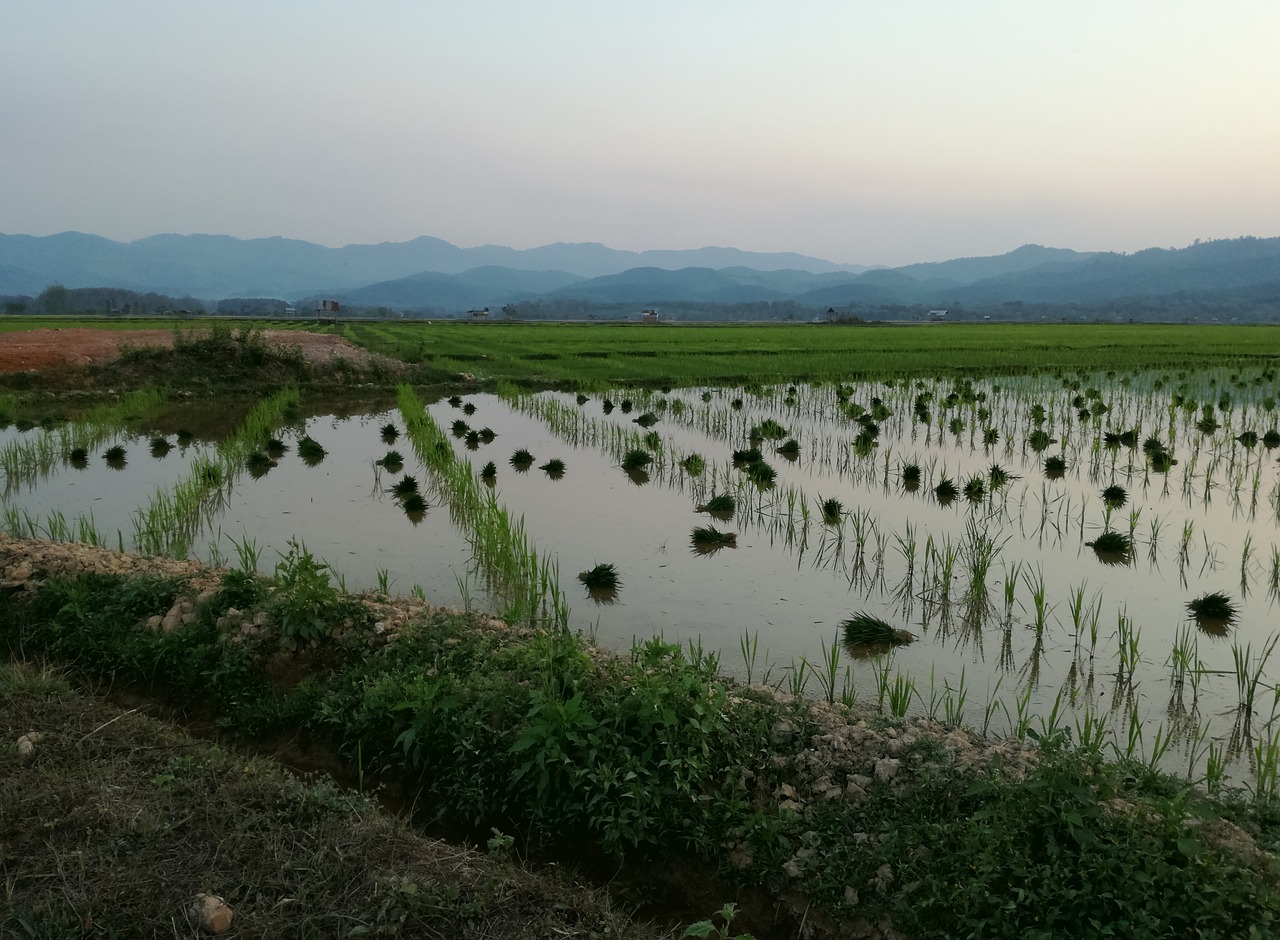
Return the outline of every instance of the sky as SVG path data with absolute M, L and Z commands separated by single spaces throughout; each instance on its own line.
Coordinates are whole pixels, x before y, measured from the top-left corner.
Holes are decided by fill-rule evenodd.
M 1026 243 L 1111 252 L 1187 245 L 1198 239 L 1280 235 L 1280 3 L 1165 0 L 819 2 L 546 0 L 535 3 L 269 0 L 174 3 L 170 0 L 0 0 L 0 233 L 42 235 L 73 229 L 126 241 L 161 232 L 293 237 L 335 246 L 435 236 L 461 246 L 596 242 L 631 250 L 722 245 L 757 251 L 794 251 L 842 263 L 891 265 L 1002 253 Z

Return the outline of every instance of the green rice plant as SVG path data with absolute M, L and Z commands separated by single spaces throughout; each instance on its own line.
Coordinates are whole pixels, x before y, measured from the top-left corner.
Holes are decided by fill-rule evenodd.
M 661 452 L 663 449 L 663 440 L 660 434 L 655 431 L 650 431 L 645 434 L 641 440 L 646 448 L 655 452 Z
M 1256 446 L 1259 441 L 1259 436 L 1256 431 L 1251 430 L 1247 430 L 1236 436 L 1235 440 L 1243 446 L 1247 448 L 1252 448 Z
M 419 492 L 411 492 L 404 496 L 400 501 L 401 508 L 411 520 L 420 519 L 428 508 L 428 505 L 424 497 Z
M 912 699 L 919 697 L 913 678 L 897 673 L 888 688 L 887 695 L 889 706 L 889 713 L 895 718 L 904 718 L 909 710 Z
M 478 450 L 481 443 L 479 432 L 475 430 L 470 430 L 463 436 L 464 444 L 467 449 L 473 451 Z
M 515 451 L 509 461 L 511 466 L 518 472 L 525 472 L 533 465 L 535 458 L 528 450 L 522 448 Z
M 194 440 L 194 434 L 189 430 L 185 428 L 179 428 L 176 433 L 176 439 L 179 447 L 184 448 L 191 445 Z
M 840 675 L 839 664 L 840 655 L 839 644 L 833 641 L 829 648 L 824 639 L 820 639 L 822 659 L 819 667 L 805 660 L 808 670 L 818 679 L 823 698 L 832 705 L 836 700 L 838 693 Z M 849 682 L 850 670 L 847 666 L 845 670 L 847 688 Z
M 1152 470 L 1158 473 L 1168 473 L 1171 468 L 1179 462 L 1167 452 L 1162 450 L 1151 455 L 1150 460 Z
M 986 479 L 982 476 L 974 476 L 965 482 L 963 490 L 965 498 L 971 502 L 980 502 L 986 497 Z
M 852 649 L 862 649 L 885 648 L 906 645 L 914 641 L 915 637 L 907 631 L 896 628 L 884 620 L 864 611 L 857 613 L 842 622 L 840 626 L 845 644 Z
M 912 463 L 907 463 L 902 466 L 901 473 L 901 479 L 905 489 L 912 493 L 920 484 L 921 480 L 921 469 L 918 464 Z
M 839 499 L 833 498 L 829 498 L 822 501 L 820 506 L 820 510 L 823 523 L 827 525 L 838 525 L 842 516 L 843 507 Z
M 395 443 L 399 436 L 399 432 L 394 423 L 389 423 L 382 426 L 380 433 L 382 442 L 386 444 L 391 444 Z
M 492 461 L 487 461 L 482 467 L 480 473 L 481 479 L 489 483 L 496 480 L 497 472 L 496 464 Z
M 460 408 L 463 402 L 462 398 L 454 394 L 447 399 L 447 403 L 454 408 Z
M 1117 509 L 1121 508 L 1126 504 L 1128 497 L 1127 493 L 1124 487 L 1117 484 L 1111 484 L 1102 491 L 1101 496 L 1105 506 L 1109 509 Z
M 238 541 L 233 537 L 229 539 L 236 551 L 238 562 L 238 571 L 254 574 L 258 569 L 261 553 L 261 549 L 257 542 L 246 533 L 242 539 Z
M 457 419 L 452 422 L 450 430 L 453 435 L 457 438 L 461 438 L 467 434 L 471 429 L 469 424 L 465 421 L 461 419 Z
M 1208 625 L 1225 628 L 1235 621 L 1237 614 L 1236 608 L 1230 597 L 1222 592 L 1211 592 L 1187 602 L 1186 607 L 1190 616 L 1202 626 Z
M 486 426 L 476 432 L 481 443 L 486 444 L 492 443 L 497 435 L 492 429 Z
M 1280 447 L 1280 430 L 1274 429 L 1269 429 L 1262 437 L 1262 442 L 1267 449 L 1270 450 Z
M 626 471 L 645 469 L 652 461 L 652 455 L 643 449 L 633 448 L 626 452 L 621 462 L 621 468 Z
M 684 458 L 679 464 L 686 474 L 696 477 L 701 476 L 706 470 L 706 461 L 700 454 L 694 453 Z
M 397 497 L 402 499 L 412 494 L 419 492 L 419 484 L 417 479 L 410 475 L 406 474 L 394 483 L 391 488 L 391 492 Z
M 953 480 L 949 477 L 944 475 L 934 488 L 934 493 L 940 504 L 947 505 L 954 501 L 960 492 Z
M 698 504 L 695 508 L 695 512 L 706 512 L 714 518 L 725 520 L 731 519 L 736 511 L 736 501 L 732 494 L 726 493 L 712 495 L 705 503 Z
M 564 461 L 558 458 L 553 458 L 539 467 L 547 476 L 550 480 L 559 480 L 563 478 L 565 474 L 566 468 Z
M 1085 543 L 1086 547 L 1092 548 L 1099 559 L 1108 564 L 1126 564 L 1132 559 L 1133 551 L 1133 540 L 1128 534 L 1114 531 L 1105 531 L 1094 540 Z
M 755 439 L 778 441 L 788 437 L 789 431 L 774 419 L 766 418 L 765 420 L 751 429 L 749 436 Z
M 150 438 L 149 445 L 151 455 L 158 459 L 162 459 L 172 450 L 173 446 L 165 437 L 157 435 Z
M 271 468 L 274 462 L 264 451 L 254 450 L 245 458 L 245 467 L 255 479 L 259 478 L 267 473 Z
M 621 582 L 616 566 L 610 563 L 599 563 L 590 569 L 579 573 L 578 579 L 588 590 L 615 592 L 620 588 Z
M 696 554 L 711 554 L 723 548 L 737 548 L 737 534 L 723 532 L 711 526 L 695 527 L 691 534 L 691 543 Z
M 403 456 L 398 450 L 389 450 L 377 463 L 390 473 L 398 473 L 403 467 Z
M 761 488 L 767 488 L 773 485 L 776 478 L 776 470 L 762 459 L 749 464 L 744 468 L 744 472 L 748 479 Z
M 126 457 L 126 449 L 121 445 L 113 445 L 104 452 L 103 457 L 108 467 L 119 470 L 124 468 L 127 462 Z
M 308 467 L 313 467 L 322 462 L 327 453 L 323 446 L 305 433 L 296 446 L 299 456 Z
M 577 406 L 581 406 L 584 405 L 590 400 L 588 396 L 582 393 L 578 393 L 575 398 Z
M 638 417 L 632 420 L 643 428 L 649 428 L 658 423 L 658 417 L 651 412 L 644 412 Z
M 763 455 L 757 447 L 753 447 L 745 449 L 732 451 L 732 461 L 737 468 L 741 469 L 753 463 L 759 462 L 763 460 Z
M 777 453 L 781 455 L 788 460 L 793 461 L 797 459 L 800 453 L 800 444 L 793 438 L 788 440 L 777 449 Z
M 275 437 L 269 437 L 266 442 L 264 449 L 271 458 L 277 460 L 281 459 L 288 451 L 288 446 L 282 441 Z M 389 450 L 389 454 L 397 453 Z
M 87 465 L 88 452 L 86 448 L 82 447 L 75 447 L 70 450 L 68 454 L 68 460 L 73 466 L 77 465 L 81 467 Z M 8 476 L 12 478 L 13 474 Z
M 1028 437 L 1028 444 L 1034 452 L 1040 453 L 1047 449 L 1050 445 L 1056 442 L 1056 439 L 1052 438 L 1049 433 L 1043 430 L 1035 430 Z
M 987 475 L 990 487 L 993 492 L 1002 488 L 1008 484 L 1014 478 L 1005 468 L 998 464 L 993 464 L 989 469 Z
M 476 406 L 470 402 L 465 402 L 462 409 L 464 414 L 469 416 L 474 414 L 476 411 Z
M 1044 463 L 1043 471 L 1046 478 L 1052 480 L 1057 480 L 1064 477 L 1068 466 L 1066 460 L 1063 456 L 1060 455 L 1047 458 Z

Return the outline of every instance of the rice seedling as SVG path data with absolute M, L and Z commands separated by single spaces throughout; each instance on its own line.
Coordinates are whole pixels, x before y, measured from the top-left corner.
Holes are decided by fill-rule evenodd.
M 462 438 L 471 430 L 469 424 L 465 421 L 461 419 L 457 419 L 451 423 L 451 433 L 457 438 Z
M 455 395 L 448 398 L 447 402 L 452 408 L 460 408 L 463 402 L 461 397 Z
M 304 434 L 297 444 L 297 451 L 304 463 L 309 467 L 313 467 L 322 462 L 327 453 L 320 444 L 308 435 Z
M 732 494 L 726 493 L 721 493 L 712 496 L 704 503 L 698 504 L 695 509 L 696 512 L 705 512 L 715 518 L 726 521 L 732 518 L 736 510 L 736 502 Z
M 921 469 L 918 464 L 912 463 L 907 463 L 902 466 L 901 473 L 901 479 L 905 489 L 909 492 L 913 492 L 919 487 L 921 480 Z
M 1040 453 L 1047 449 L 1051 444 L 1056 443 L 1056 439 L 1052 438 L 1049 433 L 1041 429 L 1039 429 L 1029 434 L 1027 443 L 1034 452 Z
M 710 526 L 696 527 L 691 532 L 691 543 L 695 554 L 711 554 L 723 548 L 737 548 L 737 533 L 726 533 Z
M 153 457 L 158 459 L 162 459 L 172 450 L 173 446 L 165 437 L 157 435 L 151 438 L 149 442 L 150 452 Z
M 884 620 L 864 611 L 856 614 L 840 623 L 840 627 L 846 647 L 852 655 L 863 658 L 884 653 L 893 647 L 910 644 L 916 638 L 910 632 L 894 627 Z
M 621 585 L 620 577 L 615 565 L 608 563 L 599 563 L 592 568 L 578 574 L 578 580 L 590 590 L 599 590 L 616 591 Z
M 776 478 L 776 470 L 762 459 L 749 464 L 744 468 L 744 472 L 748 479 L 763 489 L 772 486 Z
M 1158 473 L 1168 473 L 1171 468 L 1179 462 L 1169 453 L 1163 450 L 1152 454 L 1150 459 L 1152 470 Z
M 468 402 L 464 404 L 462 409 L 464 414 L 468 416 L 474 415 L 476 411 L 476 406 L 472 403 Z
M 509 461 L 510 465 L 518 472 L 526 472 L 533 464 L 535 460 L 534 456 L 527 450 L 522 448 L 515 451 Z
M 934 488 L 935 495 L 939 503 L 945 506 L 954 501 L 959 494 L 959 490 L 953 480 L 944 475 L 939 482 Z
M 788 437 L 789 431 L 782 425 L 772 418 L 768 418 L 751 429 L 749 436 L 755 439 L 774 441 L 778 441 Z
M 496 481 L 497 471 L 496 464 L 492 461 L 488 461 L 482 467 L 480 473 L 481 479 L 487 484 L 491 486 Z
M 843 510 L 843 507 L 839 499 L 833 498 L 829 498 L 822 501 L 820 506 L 821 516 L 824 524 L 829 525 L 836 525 L 840 522 Z
M 1117 484 L 1111 484 L 1104 489 L 1100 494 L 1105 506 L 1109 509 L 1118 509 L 1123 507 L 1127 503 L 1128 495 L 1124 487 Z
M 583 406 L 590 400 L 588 396 L 582 393 L 578 393 L 575 397 L 576 403 L 579 406 Z
M 1086 547 L 1092 548 L 1098 559 L 1106 564 L 1127 564 L 1131 561 L 1133 552 L 1133 541 L 1131 536 L 1126 533 L 1108 530 L 1102 533 L 1095 540 L 1085 543 Z
M 391 444 L 395 443 L 399 436 L 399 431 L 393 423 L 389 423 L 382 426 L 380 436 L 383 443 L 387 444 Z
M 750 464 L 763 460 L 763 455 L 759 449 L 755 447 L 745 449 L 732 451 L 732 461 L 735 466 L 740 469 Z
M 464 436 L 464 445 L 468 450 L 473 451 L 478 450 L 481 442 L 479 432 L 475 430 L 469 430 Z
M 649 428 L 658 423 L 658 417 L 651 412 L 644 412 L 638 417 L 632 420 L 643 428 Z
M 419 484 L 417 479 L 410 475 L 405 475 L 391 486 L 390 491 L 393 495 L 402 500 L 410 495 L 419 492 Z
M 795 461 L 800 456 L 800 444 L 793 438 L 787 440 L 784 444 L 777 448 L 777 453 L 789 461 Z
M 644 469 L 652 462 L 652 455 L 643 449 L 634 448 L 627 451 L 621 462 L 621 469 L 629 471 Z
M 276 463 L 263 451 L 254 449 L 245 459 L 245 467 L 254 479 L 259 479 L 267 473 Z
M 1009 471 L 999 464 L 993 464 L 989 469 L 987 475 L 991 491 L 998 490 L 1002 488 L 1015 478 Z
M 1197 627 L 1209 635 L 1218 636 L 1226 636 L 1227 628 L 1237 619 L 1237 610 L 1231 598 L 1223 592 L 1211 592 L 1187 602 L 1186 608 L 1191 618 L 1195 620 Z
M 267 440 L 264 448 L 266 452 L 272 459 L 279 460 L 287 453 L 289 448 L 284 442 L 277 438 L 270 436 Z M 389 454 L 397 453 L 389 450 Z
M 700 476 L 706 471 L 706 460 L 699 454 L 695 453 L 689 455 L 680 461 L 679 465 L 685 472 L 691 476 Z
M 72 466 L 81 469 L 87 466 L 88 450 L 83 447 L 73 447 L 68 454 L 68 460 Z
M 1259 436 L 1256 431 L 1251 430 L 1247 430 L 1236 436 L 1235 440 L 1243 446 L 1247 448 L 1252 448 L 1256 446 L 1259 441 Z
M 629 414 L 634 408 L 633 402 L 629 399 L 623 399 L 621 402 L 619 407 L 623 414 Z
M 177 443 L 181 449 L 190 445 L 194 440 L 194 436 L 192 432 L 185 428 L 179 428 L 176 434 Z
M 974 476 L 965 482 L 963 489 L 964 495 L 967 500 L 971 502 L 980 502 L 986 497 L 986 479 L 982 476 Z
M 424 497 L 419 492 L 411 492 L 404 497 L 400 502 L 401 507 L 410 520 L 416 524 L 423 518 L 428 505 Z
M 1050 457 L 1045 460 L 1043 472 L 1046 478 L 1052 480 L 1058 480 L 1064 477 L 1068 466 L 1065 458 L 1059 455 Z
M 108 467 L 117 470 L 122 470 L 126 465 L 126 449 L 121 445 L 113 445 L 104 452 L 103 457 Z
M 1270 429 L 1262 436 L 1262 442 L 1268 450 L 1274 449 L 1280 446 L 1280 430 Z
M 398 473 L 403 467 L 403 456 L 399 451 L 393 450 L 389 450 L 377 463 L 391 473 Z
M 566 467 L 564 461 L 558 458 L 553 458 L 538 468 L 543 471 L 549 479 L 556 481 L 564 478 Z
M 485 444 L 491 443 L 497 437 L 496 432 L 487 426 L 482 428 L 477 432 L 480 441 Z

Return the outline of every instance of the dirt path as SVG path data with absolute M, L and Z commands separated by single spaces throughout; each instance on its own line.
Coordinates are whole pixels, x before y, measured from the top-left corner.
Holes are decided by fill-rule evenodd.
M 154 329 L 121 330 L 78 328 L 44 328 L 28 331 L 0 333 L 0 373 L 39 371 L 67 366 L 78 367 L 114 360 L 127 347 L 172 347 L 174 340 L 174 331 Z M 300 347 L 307 362 L 320 363 L 335 357 L 345 358 L 361 368 L 372 363 L 374 355 L 338 336 L 287 330 L 267 330 L 261 334 L 268 344 Z

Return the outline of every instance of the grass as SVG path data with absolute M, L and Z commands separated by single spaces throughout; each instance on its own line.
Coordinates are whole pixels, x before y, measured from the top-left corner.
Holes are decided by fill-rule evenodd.
M 30 759 L 20 762 L 11 744 L 0 757 L 0 826 L 6 849 L 6 900 L 0 908 L 0 934 L 7 936 L 196 936 L 184 914 L 201 891 L 223 895 L 233 910 L 234 936 L 352 936 L 357 934 L 471 938 L 527 936 L 653 938 L 670 935 L 658 926 L 648 926 L 599 889 L 576 883 L 550 866 L 535 871 L 514 861 L 499 840 L 487 853 L 430 839 L 367 797 L 322 777 L 302 778 L 263 756 L 249 755 L 188 735 L 180 728 L 81 691 L 56 669 L 9 662 L 0 666 L 0 710 L 4 729 L 43 729 L 45 735 Z
M 184 586 L 170 578 L 48 577 L 37 591 L 0 595 L 0 639 L 11 649 L 74 660 L 89 678 L 127 684 L 242 733 L 296 740 L 303 728 L 332 755 L 345 755 L 353 778 L 399 783 L 422 823 L 435 819 L 475 834 L 500 858 L 519 845 L 571 856 L 575 845 L 617 860 L 608 873 L 676 871 L 679 876 L 650 888 L 669 912 L 684 888 L 712 888 L 714 871 L 753 891 L 764 918 L 736 920 L 733 929 L 768 929 L 775 937 L 800 935 L 799 923 L 846 924 L 854 889 L 858 916 L 907 936 L 1224 936 L 1272 935 L 1280 915 L 1276 861 L 1252 843 L 1271 845 L 1280 828 L 1267 805 L 1220 802 L 1148 769 L 1072 749 L 1047 727 L 1036 752 L 1009 741 L 997 752 L 959 750 L 927 722 L 868 720 L 756 690 L 740 690 L 718 677 L 716 656 L 654 638 L 615 658 L 598 654 L 583 636 L 514 629 L 434 608 L 399 628 L 394 643 L 378 640 L 373 616 L 338 605 L 317 647 L 283 653 L 272 631 L 246 642 L 218 625 L 233 604 L 248 614 L 280 593 L 282 582 L 233 577 L 197 608 L 195 620 L 167 633 L 140 626 L 172 605 Z M 314 916 L 314 934 L 348 933 L 353 922 L 319 919 L 343 908 L 372 929 L 421 936 L 573 936 L 578 922 L 594 936 L 620 936 L 595 914 L 546 902 L 526 910 L 511 884 L 496 893 L 527 925 L 504 934 L 489 918 L 495 909 L 469 890 L 466 870 L 400 869 L 385 853 L 401 841 L 384 830 L 368 842 L 346 828 L 304 828 L 343 819 L 331 801 L 298 785 L 278 799 L 259 788 L 269 775 L 258 760 L 226 760 L 213 782 L 186 758 L 197 751 L 140 733 L 137 714 L 39 719 L 21 708 L 50 709 L 58 693 L 22 694 L 0 672 L 0 725 L 10 741 L 16 729 L 52 729 L 55 745 L 22 766 L 13 748 L 0 752 L 0 788 L 23 797 L 0 802 L 6 857 L 5 933 L 30 934 L 17 918 L 40 924 L 41 936 L 75 933 L 87 911 L 119 935 L 173 932 L 168 919 L 199 890 L 228 895 L 246 931 L 293 935 Z M 920 696 L 885 664 L 883 698 L 899 713 Z M 87 755 L 143 769 L 124 778 L 84 766 Z M 1237 822 L 1238 852 L 1203 820 L 1224 816 Z M 468 900 L 464 922 L 413 920 L 456 913 L 459 894 Z M 799 895 L 794 922 L 767 925 Z M 697 922 L 722 905 L 703 896 Z M 542 929 L 547 916 L 563 929 Z

